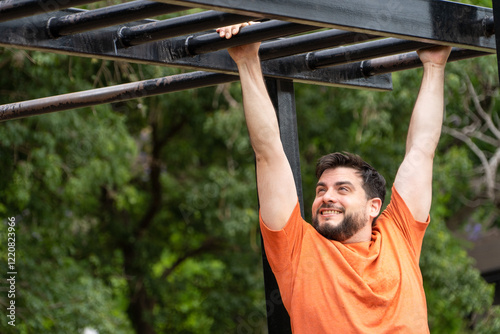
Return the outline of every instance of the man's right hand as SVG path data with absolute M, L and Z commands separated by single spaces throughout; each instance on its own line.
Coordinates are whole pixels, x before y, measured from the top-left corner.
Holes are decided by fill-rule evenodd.
M 253 60 L 258 58 L 258 54 L 259 48 L 261 43 L 259 42 L 253 43 L 234 47 L 227 49 L 230 55 L 237 65 L 246 60 Z M 221 38 L 229 39 L 236 35 L 240 32 L 241 28 L 245 27 L 249 25 L 255 24 L 259 22 L 256 22 L 251 21 L 243 23 L 219 28 L 216 30 L 219 34 Z

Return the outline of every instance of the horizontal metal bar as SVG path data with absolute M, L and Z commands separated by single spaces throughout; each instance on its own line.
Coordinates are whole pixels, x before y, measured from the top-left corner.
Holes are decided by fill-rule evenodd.
M 318 28 L 314 26 L 310 26 L 287 22 L 273 20 L 245 27 L 239 33 L 228 40 L 222 38 L 216 33 L 207 34 L 189 37 L 184 43 L 188 52 L 188 55 L 196 55 L 220 50 L 235 46 L 271 39 L 277 38 L 290 35 L 307 32 L 313 30 L 317 30 Z
M 384 57 L 363 61 L 360 65 L 363 73 L 366 77 L 378 75 L 417 68 L 422 66 L 419 56 L 416 52 L 410 52 L 408 53 Z M 482 52 L 480 51 L 456 48 L 453 47 L 447 62 L 451 62 L 483 56 L 492 55 L 489 53 Z
M 238 76 L 216 73 L 198 72 L 183 74 L 114 86 L 32 100 L 8 104 L 0 106 L 0 121 L 10 120 L 60 111 L 85 107 L 100 104 L 116 102 L 173 92 L 188 89 L 204 87 L 238 80 Z M 354 68 L 360 66 L 364 74 L 368 76 L 391 72 L 416 68 L 422 65 L 416 52 L 412 52 L 401 55 L 386 57 L 365 61 L 359 64 L 354 64 Z M 489 54 L 473 50 L 459 49 L 453 48 L 449 58 L 449 62 L 487 55 Z M 348 66 L 353 67 L 353 63 Z
M 356 61 L 401 53 L 415 50 L 429 45 L 428 43 L 392 38 L 387 38 L 379 41 L 374 41 L 328 50 L 313 52 L 305 55 L 305 60 L 310 68 L 313 69 L 353 62 Z
M 0 107 L 0 121 L 12 120 L 26 117 L 91 106 L 101 104 L 110 103 L 174 92 L 188 89 L 204 87 L 238 80 L 238 76 L 217 73 L 201 72 L 193 72 L 172 76 L 101 88 L 32 100 L 2 105 Z
M 493 17 L 491 9 L 448 1 L 432 0 L 399 0 L 395 1 L 379 0 L 286 0 L 185 0 L 158 0 L 163 2 L 186 6 L 220 10 L 239 14 L 259 16 L 309 25 L 353 31 L 376 35 L 427 42 L 435 44 L 445 44 L 463 48 L 495 53 L 495 42 L 493 37 L 485 33 L 483 27 L 486 20 Z
M 122 28 L 119 33 L 119 40 L 123 45 L 127 47 L 175 37 L 216 28 L 222 26 L 230 25 L 255 19 L 255 17 L 246 16 L 214 11 L 208 11 L 206 12 L 198 13 L 170 19 L 129 27 Z
M 47 13 L 60 10 L 85 4 L 96 2 L 99 0 L 2 0 L 0 3 L 0 22 L 11 20 L 43 13 Z
M 193 72 L 184 74 L 114 86 L 32 100 L 2 105 L 0 107 L 0 121 L 10 120 L 60 111 L 85 107 L 100 104 L 116 102 L 173 92 L 188 89 L 204 87 L 238 80 L 238 76 L 217 73 L 199 72 Z M 366 76 L 379 75 L 385 73 L 416 68 L 422 66 L 416 51 L 405 54 L 374 59 L 355 64 L 347 65 L 352 68 L 358 67 Z M 449 62 L 487 55 L 488 53 L 471 50 L 453 48 L 449 58 Z M 336 68 L 340 69 L 346 65 Z
M 322 31 L 304 35 L 296 36 L 280 40 L 267 42 L 262 44 L 259 51 L 261 59 L 271 59 L 318 50 L 335 47 L 346 44 L 355 44 L 371 40 L 380 38 L 380 36 L 363 34 L 355 32 L 332 29 L 333 30 Z
M 125 48 L 116 43 L 117 38 L 117 28 L 111 27 L 53 39 L 49 35 L 46 28 L 48 18 L 54 16 L 58 17 L 80 12 L 70 9 L 53 13 L 34 16 L 4 23 L 0 23 L 0 46 L 13 47 L 72 55 L 166 66 L 196 70 L 214 71 L 234 75 L 238 70 L 226 50 L 190 57 L 185 57 L 186 53 L 184 48 L 179 48 L 179 43 L 184 43 L 186 39 L 184 36 Z M 360 72 L 353 69 L 347 74 L 328 69 L 312 71 L 306 67 L 301 66 L 301 71 L 293 70 L 282 70 L 289 65 L 275 62 L 273 66 L 265 66 L 264 75 L 282 79 L 287 79 L 318 84 L 344 87 L 383 90 L 392 90 L 390 75 L 366 78 Z M 129 22 L 125 26 L 133 26 L 144 22 Z
M 51 35 L 55 37 L 63 36 L 120 24 L 133 21 L 181 11 L 185 10 L 190 8 L 179 6 L 166 4 L 157 2 L 139 0 L 112 6 L 106 7 L 74 14 L 49 19 L 47 26 Z

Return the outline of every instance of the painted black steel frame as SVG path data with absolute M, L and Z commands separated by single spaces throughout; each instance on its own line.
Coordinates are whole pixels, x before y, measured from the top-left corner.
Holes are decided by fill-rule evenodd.
M 500 20 L 493 20 L 494 16 L 500 17 L 500 0 L 493 0 L 493 9 L 437 0 L 185 0 L 133 1 L 89 11 L 73 8 L 97 0 L 0 0 L 0 46 L 174 67 L 200 71 L 162 78 L 21 102 L 0 106 L 0 121 L 99 104 L 212 85 L 238 80 L 237 69 L 225 50 L 229 47 L 263 40 L 260 50 L 263 71 L 268 89 L 277 113 L 283 145 L 295 176 L 297 191 L 303 209 L 293 81 L 334 86 L 381 90 L 392 89 L 391 72 L 422 66 L 414 50 L 434 44 L 446 44 L 454 47 L 449 61 L 494 54 L 498 51 Z M 290 333 L 289 318 L 280 300 L 276 282 L 263 253 L 269 333 Z M 232 40 L 220 39 L 213 28 L 251 19 L 261 19 L 265 22 L 248 27 Z M 151 20 L 158 15 L 182 11 L 190 8 L 200 8 L 209 10 L 166 20 Z

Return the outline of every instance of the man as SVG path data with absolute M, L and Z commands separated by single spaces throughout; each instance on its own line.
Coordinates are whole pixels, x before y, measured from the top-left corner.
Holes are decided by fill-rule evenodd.
M 292 172 L 282 147 L 276 116 L 263 80 L 258 55 L 259 43 L 228 49 L 239 70 L 246 121 L 256 158 L 257 178 L 260 207 L 260 222 L 266 253 L 278 283 L 284 304 L 290 316 L 293 333 L 428 333 L 426 304 L 419 264 L 422 241 L 429 219 L 433 157 L 440 136 L 444 105 L 443 99 L 444 71 L 450 47 L 437 47 L 418 51 L 424 70 L 421 87 L 410 122 L 404 159 L 397 173 L 393 187 L 391 202 L 385 211 L 378 218 L 385 195 L 385 181 L 374 169 L 356 155 L 335 153 L 321 158 L 317 166 L 316 197 L 312 205 L 313 227 L 301 218 Z M 244 24 L 217 29 L 222 37 L 230 38 L 237 33 Z

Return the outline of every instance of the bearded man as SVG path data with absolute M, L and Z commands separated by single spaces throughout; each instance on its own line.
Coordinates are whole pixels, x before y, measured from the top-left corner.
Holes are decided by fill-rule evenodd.
M 434 154 L 441 132 L 444 107 L 444 70 L 450 51 L 449 47 L 435 47 L 418 51 L 424 70 L 421 86 L 410 121 L 406 145 L 406 153 L 395 178 L 390 204 L 380 215 L 385 195 L 385 180 L 376 170 L 356 155 L 347 153 L 335 153 L 324 156 L 317 164 L 317 177 L 316 196 L 312 206 L 312 226 L 303 220 L 301 216 L 292 171 L 284 152 L 280 137 L 277 118 L 263 80 L 258 53 L 260 42 L 228 49 L 238 68 L 242 87 L 244 111 L 251 142 L 256 158 L 257 180 L 260 208 L 260 224 L 267 258 L 276 277 L 284 304 L 290 316 L 292 331 L 298 333 L 428 333 L 427 311 L 419 260 L 425 230 L 430 220 L 429 215 L 432 193 L 432 169 Z M 247 24 L 218 28 L 221 37 L 230 38 Z

